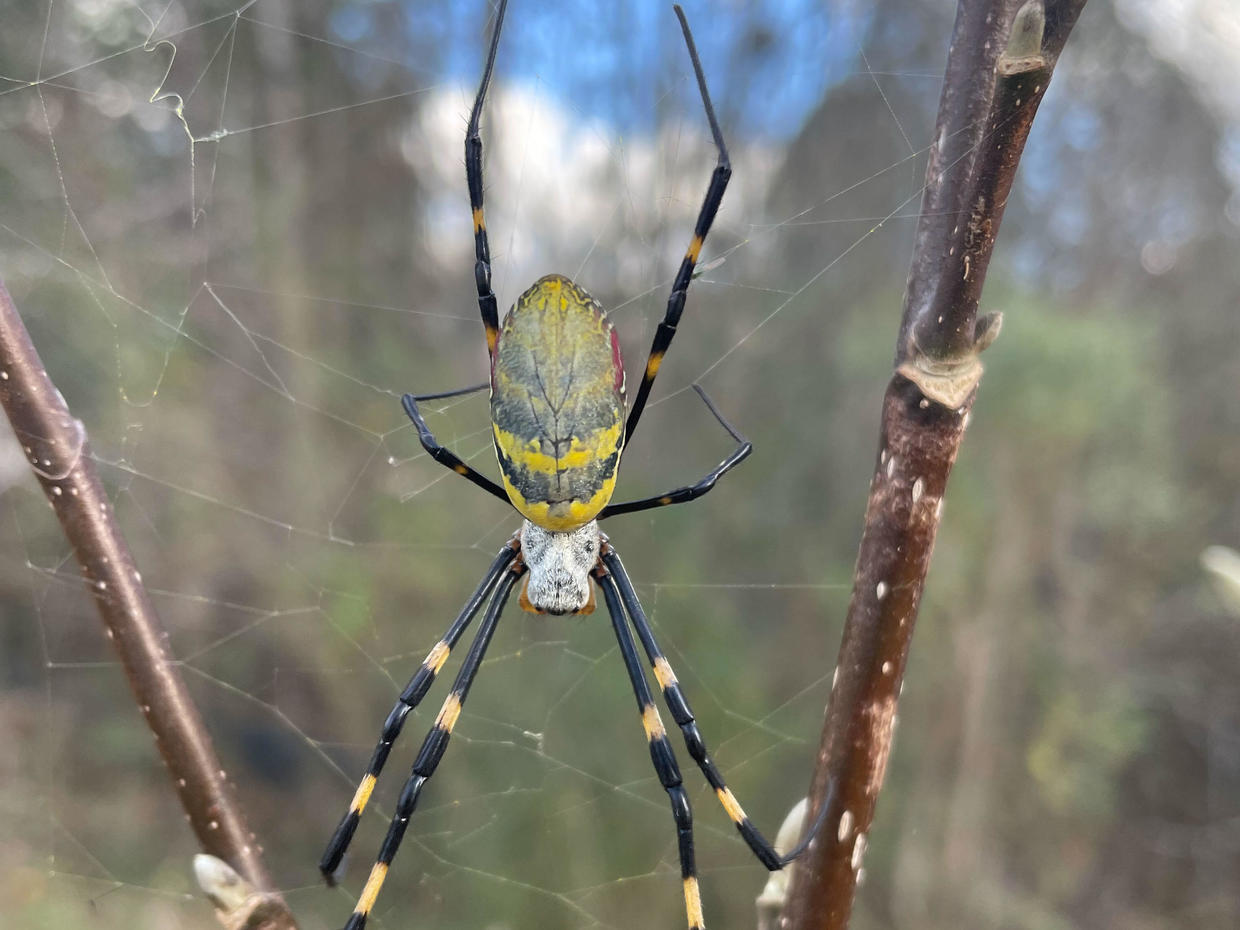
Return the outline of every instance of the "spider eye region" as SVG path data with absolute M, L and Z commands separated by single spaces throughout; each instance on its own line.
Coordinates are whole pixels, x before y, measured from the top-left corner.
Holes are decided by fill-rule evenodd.
M 521 554 L 528 571 L 520 602 L 527 611 L 557 615 L 592 612 L 594 608 L 593 591 L 589 574 L 597 562 L 600 533 L 597 522 L 591 521 L 578 529 L 567 532 L 548 531 L 527 520 L 521 529 Z
M 591 522 L 612 497 L 624 435 L 624 373 L 616 335 L 597 301 L 568 278 L 555 274 L 543 277 L 520 296 L 504 320 L 494 360 L 491 403 L 494 442 L 506 492 L 519 513 L 538 527 L 557 533 L 571 532 Z

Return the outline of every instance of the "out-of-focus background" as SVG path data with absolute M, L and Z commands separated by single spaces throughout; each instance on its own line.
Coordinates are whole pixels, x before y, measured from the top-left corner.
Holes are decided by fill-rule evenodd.
M 396 694 L 518 521 L 512 512 L 426 459 L 399 407 L 400 393 L 462 387 L 485 377 L 461 147 L 491 12 L 485 2 L 5 2 L 0 33 L 0 268 L 57 383 L 88 430 L 123 527 L 275 875 L 307 930 L 341 925 L 380 841 L 384 817 L 367 815 L 341 891 L 322 888 L 315 866 Z M 1037 120 L 1007 213 L 982 307 L 1006 312 L 952 484 L 904 690 L 896 746 L 868 850 L 855 928 L 1234 928 L 1240 916 L 1240 609 L 1201 563 L 1207 546 L 1240 546 L 1240 12 L 1232 2 L 1092 0 L 1071 39 Z M 621 476 L 621 498 L 658 492 L 701 475 L 731 448 L 687 386 L 697 379 L 756 446 L 754 456 L 701 502 L 608 523 L 735 792 L 769 834 L 805 789 L 839 642 L 954 6 L 902 0 L 689 3 L 687 7 L 736 169 L 679 332 Z M 511 608 L 376 909 L 376 928 L 627 928 L 683 925 L 673 830 L 605 618 L 533 618 Z M 211 928 L 215 920 L 191 883 L 194 843 L 54 520 L 10 436 L 0 439 L 0 820 L 0 926 L 19 928 Z M 484 127 L 489 225 L 501 305 L 549 270 L 570 274 L 610 308 L 632 370 L 640 368 L 715 158 L 670 3 L 512 2 Z M 690 769 L 707 914 L 713 928 L 749 928 L 764 875 Z M 433 404 L 432 428 L 471 462 L 494 475 L 485 397 Z M 375 797 L 388 811 L 444 686 L 412 720 Z

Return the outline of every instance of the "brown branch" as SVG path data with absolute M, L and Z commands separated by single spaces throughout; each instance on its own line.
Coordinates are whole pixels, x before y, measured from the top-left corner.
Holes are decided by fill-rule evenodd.
M 0 401 L 75 554 L 111 641 L 120 658 L 141 711 L 150 727 L 202 850 L 231 864 L 278 906 L 279 916 L 262 924 L 270 930 L 293 930 L 295 924 L 282 900 L 273 890 L 256 842 L 234 798 L 205 727 L 182 680 L 177 664 L 163 649 L 166 636 L 147 595 L 128 548 L 114 522 L 111 505 L 93 465 L 83 424 L 72 416 L 66 402 L 49 377 L 6 289 L 0 282 Z
M 783 926 L 795 930 L 843 930 L 848 926 L 859 869 L 890 752 L 897 703 L 920 598 L 942 512 L 942 500 L 982 372 L 978 355 L 998 334 L 1000 315 L 976 316 L 982 287 L 1006 202 L 1029 129 L 1066 39 L 1085 0 L 960 0 L 951 44 L 896 351 L 896 369 L 883 400 L 879 445 L 834 686 L 830 695 L 810 797 L 810 823 L 824 802 L 830 804 L 824 828 L 793 875 Z

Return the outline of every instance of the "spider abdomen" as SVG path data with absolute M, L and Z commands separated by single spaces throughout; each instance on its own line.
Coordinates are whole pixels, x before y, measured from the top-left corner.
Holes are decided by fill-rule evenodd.
M 598 302 L 564 275 L 549 275 L 540 279 L 519 298 L 503 323 L 492 371 L 491 409 L 494 440 L 505 489 L 515 508 L 532 523 L 557 533 L 572 530 L 593 520 L 611 498 L 624 437 L 624 375 L 617 339 Z

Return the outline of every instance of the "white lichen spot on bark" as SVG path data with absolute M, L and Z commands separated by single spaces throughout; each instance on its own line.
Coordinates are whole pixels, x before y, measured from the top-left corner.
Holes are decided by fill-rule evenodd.
M 854 816 L 850 810 L 845 810 L 840 817 L 837 834 L 838 841 L 841 843 L 845 842 L 851 832 L 854 820 Z
M 861 866 L 867 843 L 865 834 L 862 833 L 857 836 L 853 849 L 851 859 L 851 866 L 854 871 L 858 871 Z
M 867 796 L 876 796 L 883 783 L 891 749 L 896 707 L 896 700 L 893 695 L 873 703 L 867 709 L 867 722 L 871 729 L 870 741 L 875 748 L 865 789 Z

